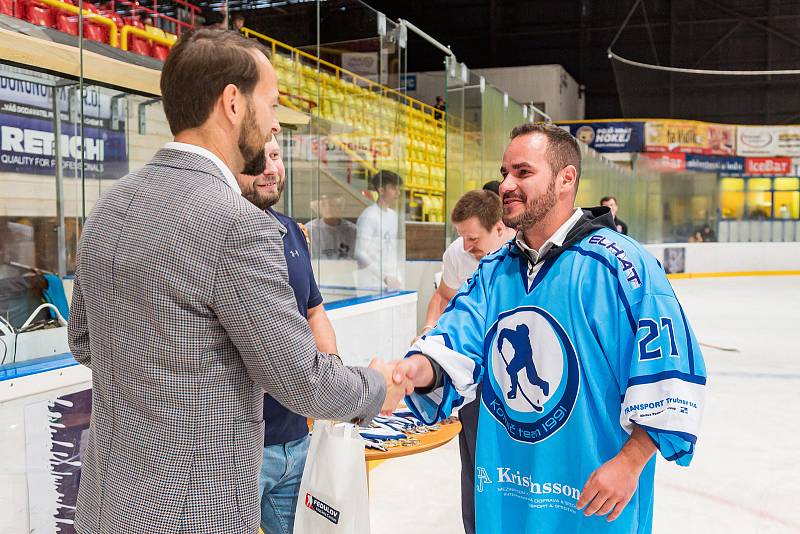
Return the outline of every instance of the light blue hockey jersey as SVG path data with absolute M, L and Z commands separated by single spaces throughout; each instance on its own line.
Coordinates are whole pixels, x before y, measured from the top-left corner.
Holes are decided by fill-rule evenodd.
M 620 517 L 612 523 L 599 516 L 586 517 L 574 506 L 590 474 L 620 451 L 636 423 L 646 430 L 664 458 L 685 466 L 691 462 L 703 408 L 706 374 L 700 348 L 660 264 L 634 240 L 605 227 L 608 213 L 587 209 L 562 248 L 547 258 L 532 282 L 527 278 L 528 258 L 513 241 L 482 261 L 478 269 L 454 297 L 435 329 L 416 343 L 408 354 L 424 353 L 443 367 L 443 385 L 426 395 L 415 393 L 405 399 L 418 418 L 429 423 L 447 417 L 453 408 L 474 398 L 476 384 L 482 383 L 476 458 L 475 497 L 477 533 L 485 534 L 501 532 L 568 533 L 651 533 L 655 458 L 648 463 L 641 475 L 637 491 Z

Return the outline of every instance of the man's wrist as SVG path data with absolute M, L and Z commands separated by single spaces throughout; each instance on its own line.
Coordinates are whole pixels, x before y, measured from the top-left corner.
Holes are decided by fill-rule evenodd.
M 435 328 L 435 325 L 426 325 L 421 329 L 420 334 L 420 335 L 424 335 L 429 331 Z
M 656 452 L 657 448 L 650 437 L 645 430 L 635 425 L 634 431 L 629 439 L 620 451 L 618 458 L 623 461 L 633 470 L 638 473 L 642 471 L 644 467 Z
M 443 383 L 443 371 L 440 365 L 428 356 L 423 354 L 416 354 L 410 357 L 418 361 L 414 362 L 418 367 L 418 371 L 414 380 L 415 392 L 421 394 L 427 394 L 441 386 Z

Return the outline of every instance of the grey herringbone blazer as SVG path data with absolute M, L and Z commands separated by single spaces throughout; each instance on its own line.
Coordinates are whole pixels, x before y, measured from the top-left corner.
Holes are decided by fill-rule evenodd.
M 370 418 L 379 411 L 386 389 L 381 374 L 369 369 L 345 367 L 334 358 L 318 353 L 306 320 L 298 312 L 288 278 L 278 223 L 230 189 L 216 165 L 200 155 L 162 148 L 147 166 L 128 175 L 102 196 L 88 218 L 81 237 L 69 325 L 69 343 L 76 359 L 93 370 L 93 405 L 88 444 L 83 461 L 76 517 L 77 532 L 94 534 L 257 533 L 260 501 L 257 488 L 263 445 L 263 389 L 295 413 L 318 418 L 337 419 Z

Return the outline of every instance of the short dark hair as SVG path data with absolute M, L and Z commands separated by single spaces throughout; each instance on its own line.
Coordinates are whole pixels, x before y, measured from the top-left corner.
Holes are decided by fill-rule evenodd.
M 616 197 L 612 196 L 605 196 L 600 199 L 600 205 L 604 205 L 602 204 L 608 201 L 613 200 L 614 200 L 615 203 L 618 203 Z
M 494 193 L 499 196 L 499 187 L 501 183 L 501 181 L 497 180 L 493 180 L 484 184 L 482 188 L 483 190 L 490 191 Z
M 489 230 L 501 220 L 502 216 L 502 205 L 499 196 L 493 192 L 488 190 L 472 190 L 464 194 L 457 202 L 454 207 L 451 216 L 452 223 L 460 223 L 472 217 L 476 217 L 485 229 Z
M 403 182 L 399 175 L 391 171 L 382 170 L 374 174 L 370 180 L 373 190 L 377 191 L 379 187 L 384 187 L 388 185 L 393 185 L 401 188 Z
M 259 79 L 259 69 L 251 51 L 257 50 L 269 58 L 267 50 L 255 40 L 246 39 L 236 32 L 204 28 L 184 34 L 173 47 L 163 67 L 160 84 L 164 111 L 173 136 L 187 129 L 200 127 L 211 114 L 214 104 L 228 84 L 235 84 L 244 95 L 251 95 Z
M 576 169 L 576 188 L 579 182 L 581 171 L 581 154 L 578 142 L 568 131 L 556 125 L 543 123 L 525 123 L 514 128 L 510 136 L 511 140 L 524 135 L 538 134 L 546 136 L 548 142 L 546 153 L 546 158 L 554 175 L 569 165 L 573 165 Z

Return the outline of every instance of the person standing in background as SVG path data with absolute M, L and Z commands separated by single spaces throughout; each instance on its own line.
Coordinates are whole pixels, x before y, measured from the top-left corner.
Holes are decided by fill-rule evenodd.
M 488 182 L 487 182 L 483 185 L 482 189 L 485 190 L 490 191 L 494 193 L 499 196 L 499 189 L 501 182 L 498 180 L 493 180 Z
M 394 208 L 401 196 L 402 179 L 394 172 L 382 170 L 371 179 L 371 186 L 378 194 L 378 201 L 366 208 L 358 218 L 355 251 L 354 256 L 360 269 L 356 272 L 357 288 L 373 291 L 379 291 L 383 289 L 395 290 L 401 287 L 399 241 L 401 229 L 399 217 Z
M 446 105 L 443 97 L 437 95 L 434 107 L 435 111 L 433 116 L 438 120 L 442 119 L 446 110 Z
M 626 223 L 617 217 L 618 205 L 616 198 L 612 196 L 604 196 L 600 202 L 601 206 L 606 206 L 610 208 L 616 230 L 624 235 L 628 235 L 628 227 Z
M 234 13 L 231 18 L 232 30 L 238 32 L 244 27 L 245 23 L 245 16 L 240 12 Z
M 317 212 L 318 217 L 310 221 L 307 225 L 311 238 L 311 245 L 312 257 L 329 260 L 353 259 L 357 232 L 356 224 L 340 216 L 344 206 L 344 198 L 340 196 L 330 197 L 323 194 L 319 200 L 312 203 L 312 209 Z
M 288 271 L 289 284 L 293 290 L 298 310 L 307 320 L 319 351 L 338 358 L 338 352 L 334 329 L 324 309 L 322 297 L 315 281 L 304 233 L 294 220 L 272 208 L 280 200 L 285 184 L 285 168 L 277 141 L 274 137 L 265 147 L 266 165 L 264 172 L 257 176 L 239 174 L 237 178 L 244 197 L 279 223 L 283 241 L 283 251 Z M 307 418 L 290 411 L 268 393 L 264 397 L 265 434 L 263 459 L 260 478 L 261 528 L 271 534 L 292 534 L 296 504 L 309 444 Z

